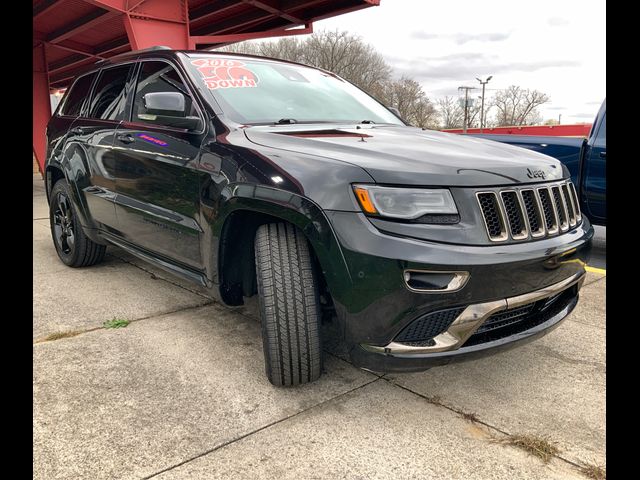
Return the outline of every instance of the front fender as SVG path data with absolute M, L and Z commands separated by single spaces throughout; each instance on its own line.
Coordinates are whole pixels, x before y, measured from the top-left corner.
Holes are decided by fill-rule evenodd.
M 232 214 L 243 210 L 268 215 L 288 222 L 300 228 L 312 246 L 320 264 L 328 287 L 334 301 L 342 302 L 352 286 L 352 281 L 343 252 L 331 225 L 321 208 L 307 198 L 294 193 L 265 186 L 242 184 L 226 186 L 222 193 L 222 202 L 220 206 L 219 215 L 212 229 L 213 236 L 217 239 L 218 258 L 221 258 L 220 243 L 225 224 Z M 219 261 L 216 265 L 211 265 L 215 283 L 219 283 Z

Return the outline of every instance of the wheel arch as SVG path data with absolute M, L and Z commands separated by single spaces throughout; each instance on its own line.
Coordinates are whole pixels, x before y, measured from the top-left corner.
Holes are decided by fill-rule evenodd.
M 320 208 L 309 199 L 293 193 L 262 186 L 248 185 L 237 185 L 231 190 L 235 194 L 227 200 L 222 208 L 218 228 L 218 246 L 217 265 L 213 265 L 219 285 L 222 300 L 229 305 L 237 305 L 242 303 L 242 295 L 255 294 L 255 270 L 253 246 L 257 228 L 265 223 L 284 222 L 291 223 L 300 229 L 310 244 L 312 255 L 317 262 L 322 279 L 333 299 L 339 301 L 351 285 L 351 277 L 339 243 L 328 220 Z
M 62 179 L 66 180 L 66 176 L 62 169 L 60 165 L 54 164 L 50 164 L 46 166 L 45 173 L 45 187 L 47 199 L 48 203 L 50 200 L 50 194 L 53 187 L 58 180 Z
M 64 179 L 70 187 L 71 199 L 73 203 L 81 225 L 85 234 L 93 241 L 100 244 L 104 244 L 104 240 L 98 237 L 95 232 L 95 225 L 91 217 L 90 212 L 85 203 L 83 195 L 80 194 L 82 186 L 79 182 L 86 186 L 90 185 L 90 176 L 86 159 L 80 159 L 75 155 L 65 161 L 60 162 L 56 161 L 47 164 L 45 170 L 45 186 L 47 201 L 50 202 L 50 194 L 53 187 L 57 181 Z

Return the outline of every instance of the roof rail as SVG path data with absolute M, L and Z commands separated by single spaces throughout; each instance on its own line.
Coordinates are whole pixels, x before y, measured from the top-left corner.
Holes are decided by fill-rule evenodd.
M 140 53 L 156 51 L 160 51 L 173 50 L 167 46 L 153 46 L 148 48 L 138 50 L 134 50 L 121 53 L 112 57 L 107 58 L 99 60 L 94 64 L 98 65 L 112 60 L 121 58 Z
M 137 50 L 132 50 L 131 53 L 137 53 L 153 51 L 162 50 L 172 50 L 170 47 L 166 46 L 154 46 L 143 49 Z

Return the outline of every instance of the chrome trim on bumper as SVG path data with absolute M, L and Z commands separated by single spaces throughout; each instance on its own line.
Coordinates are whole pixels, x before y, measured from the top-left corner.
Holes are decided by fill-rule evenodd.
M 406 288 L 415 293 L 449 293 L 458 291 L 465 286 L 470 277 L 469 273 L 465 271 L 443 271 L 431 270 L 409 269 L 405 269 L 403 273 L 403 278 Z M 453 277 L 445 288 L 441 289 L 420 289 L 412 287 L 408 284 L 407 274 L 412 273 L 439 274 L 452 274 Z
M 455 350 L 461 347 L 464 343 L 491 315 L 497 312 L 535 302 L 551 296 L 564 290 L 577 283 L 583 283 L 585 276 L 584 272 L 579 273 L 560 282 L 530 293 L 495 301 L 469 305 L 450 326 L 448 330 L 433 338 L 435 344 L 430 346 L 413 346 L 392 341 L 387 346 L 378 346 L 366 344 L 361 344 L 362 348 L 371 352 L 383 354 L 424 354 Z

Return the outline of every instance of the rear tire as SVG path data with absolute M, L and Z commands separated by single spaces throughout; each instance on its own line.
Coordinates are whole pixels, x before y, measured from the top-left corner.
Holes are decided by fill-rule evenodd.
M 55 183 L 50 195 L 50 223 L 53 242 L 59 257 L 63 263 L 71 267 L 83 267 L 93 265 L 102 261 L 106 251 L 106 246 L 95 243 L 86 236 L 79 221 L 75 208 L 71 199 L 70 189 L 65 179 L 60 179 Z
M 255 257 L 257 281 L 262 327 L 262 332 L 266 374 L 270 382 L 277 386 L 292 386 L 312 382 L 321 376 L 320 305 L 318 287 L 307 241 L 302 232 L 291 224 L 283 223 L 273 223 L 260 226 L 257 231 L 255 239 Z

